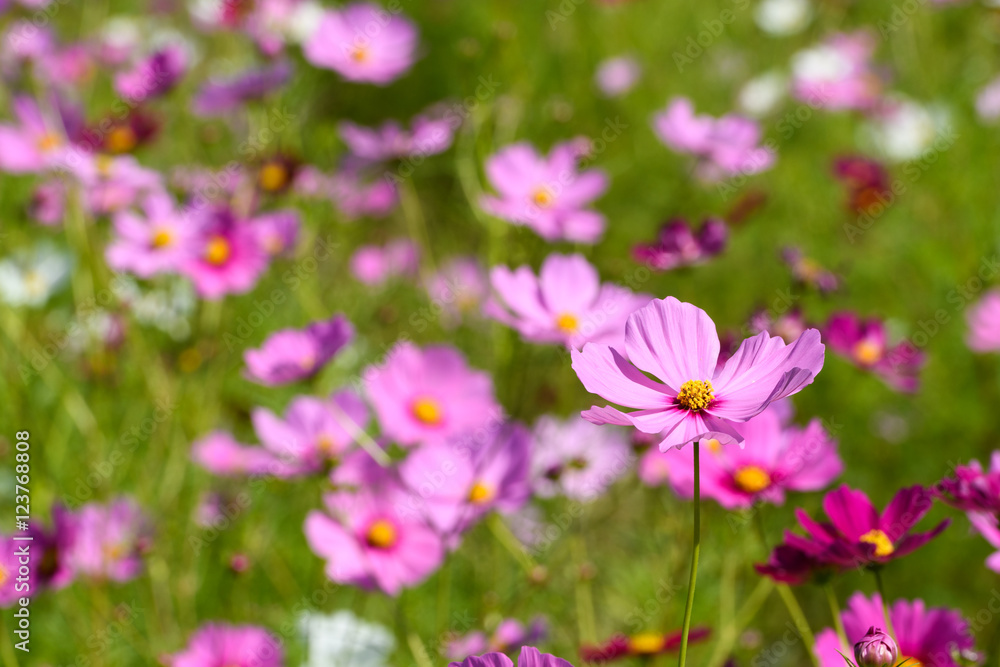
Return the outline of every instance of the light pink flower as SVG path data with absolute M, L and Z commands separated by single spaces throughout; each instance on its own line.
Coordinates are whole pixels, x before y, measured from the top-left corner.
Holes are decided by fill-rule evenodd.
M 425 156 L 437 154 L 447 150 L 451 145 L 455 128 L 451 120 L 427 115 L 421 115 L 414 118 L 411 124 L 412 129 L 408 131 L 395 121 L 387 121 L 377 128 L 369 128 L 347 121 L 341 121 L 339 131 L 342 138 L 353 155 L 366 160 L 378 162 L 418 155 Z
M 575 416 L 562 421 L 547 415 L 538 420 L 533 431 L 536 444 L 532 450 L 531 465 L 532 486 L 537 496 L 545 498 L 561 495 L 576 501 L 591 501 L 602 495 L 613 482 L 632 468 L 633 458 L 628 440 L 623 430 L 602 428 Z
M 293 475 L 298 471 L 292 467 L 287 466 L 268 450 L 263 448 L 242 444 L 235 440 L 231 434 L 223 431 L 215 431 L 192 443 L 191 458 L 196 464 L 213 474 L 223 476 L 256 476 L 273 475 L 281 477 Z
M 489 292 L 489 283 L 484 269 L 473 256 L 454 258 L 448 262 L 426 281 L 425 287 L 432 302 L 431 309 L 432 316 L 439 312 L 443 321 L 446 326 L 456 326 L 465 314 L 478 311 L 480 305 Z
M 369 245 L 359 247 L 352 256 L 350 262 L 351 274 L 362 283 L 373 286 L 383 284 L 392 277 L 401 276 L 415 276 L 419 266 L 419 251 L 416 245 L 407 239 L 398 239 L 383 246 Z
M 143 202 L 144 218 L 131 211 L 119 211 L 113 218 L 116 239 L 106 248 L 106 258 L 109 266 L 118 271 L 127 271 L 145 279 L 159 273 L 178 271 L 196 252 L 197 231 L 186 217 L 175 209 L 173 200 L 165 191 L 149 194 Z
M 969 329 L 966 339 L 967 344 L 971 350 L 982 353 L 1000 351 L 1000 290 L 991 290 L 968 309 L 966 316 Z
M 122 582 L 132 579 L 139 575 L 143 566 L 141 554 L 149 545 L 151 532 L 147 517 L 135 501 L 129 498 L 119 498 L 106 505 L 89 503 L 72 513 L 61 530 L 71 532 L 64 555 L 67 565 L 74 573 L 96 578 Z
M 24 96 L 16 96 L 11 103 L 12 110 L 16 119 L 16 124 L 0 123 L 0 170 L 12 173 L 32 173 L 42 171 L 54 165 L 60 158 L 67 145 L 67 141 L 63 128 L 54 126 L 44 118 L 38 104 L 31 98 Z
M 602 61 L 599 65 L 595 75 L 596 85 L 606 97 L 617 97 L 625 94 L 634 88 L 641 74 L 641 67 L 635 58 L 628 56 L 619 56 Z

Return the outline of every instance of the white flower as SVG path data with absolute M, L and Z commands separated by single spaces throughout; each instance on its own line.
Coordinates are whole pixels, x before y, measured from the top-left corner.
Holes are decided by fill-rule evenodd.
M 60 285 L 65 281 L 71 266 L 70 256 L 48 244 L 43 244 L 28 252 L 22 251 L 9 258 L 0 261 L 0 299 L 12 306 L 23 306 L 38 307 L 44 305 Z
M 754 16 L 756 22 L 761 29 L 770 34 L 778 36 L 792 35 L 802 31 L 809 23 L 812 17 L 812 8 L 808 0 L 764 0 L 757 6 Z
M 865 129 L 868 136 L 882 154 L 890 160 L 899 162 L 916 159 L 931 148 L 939 134 L 948 128 L 949 120 L 947 112 L 943 109 L 923 106 L 911 100 L 898 96 L 889 102 L 879 115 L 868 123 Z
M 393 634 L 383 626 L 364 621 L 349 611 L 343 610 L 329 615 L 306 613 L 299 618 L 299 625 L 307 640 L 308 657 L 304 667 L 387 667 L 387 659 L 396 646 Z
M 319 25 L 325 10 L 323 6 L 317 2 L 310 0 L 306 0 L 296 6 L 285 28 L 289 38 L 292 42 L 303 44 L 309 40 Z
M 764 116 L 775 110 L 785 96 L 788 89 L 788 79 L 778 71 L 770 71 L 748 81 L 741 89 L 738 96 L 738 104 L 741 110 L 752 116 L 759 117 Z

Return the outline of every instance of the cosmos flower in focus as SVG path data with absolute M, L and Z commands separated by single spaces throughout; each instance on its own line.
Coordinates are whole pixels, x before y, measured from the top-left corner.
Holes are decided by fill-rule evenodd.
M 653 270 L 666 271 L 680 267 L 700 264 L 720 253 L 725 249 L 728 239 L 728 228 L 725 222 L 719 218 L 709 217 L 704 220 L 697 232 L 693 228 L 686 220 L 679 218 L 672 219 L 661 227 L 656 242 L 649 244 L 641 244 L 634 247 L 632 253 L 635 259 Z
M 562 421 L 551 416 L 542 416 L 534 427 L 535 446 L 532 451 L 531 462 L 532 485 L 536 495 L 545 498 L 562 495 L 573 500 L 588 502 L 602 495 L 613 482 L 630 470 L 634 459 L 625 433 L 617 429 L 603 429 L 575 416 Z
M 282 644 L 279 639 L 263 628 L 250 625 L 239 626 L 222 623 L 207 623 L 200 628 L 190 637 L 187 647 L 183 650 L 170 656 L 168 664 L 172 667 L 215 667 L 222 664 L 228 667 L 283 667 L 284 663 Z
M 969 330 L 966 339 L 968 347 L 975 352 L 984 353 L 1000 351 L 1000 290 L 993 289 L 987 292 L 974 304 L 969 307 L 966 314 L 966 318 Z
M 821 44 L 795 54 L 792 60 L 792 93 L 796 98 L 813 106 L 831 110 L 872 110 L 881 99 L 883 82 L 872 62 L 876 44 L 873 34 L 863 31 L 852 33 L 837 33 Z
M 578 348 L 589 341 L 613 346 L 620 351 L 624 349 L 625 321 L 632 312 L 649 302 L 652 296 L 634 293 L 625 288 L 611 283 L 601 283 L 596 269 L 579 254 L 569 255 L 551 254 L 544 260 L 538 277 L 525 265 L 512 271 L 504 266 L 492 267 L 490 281 L 496 296 L 485 303 L 484 313 L 503 323 L 516 328 L 527 341 L 562 344 L 569 348 Z
M 400 13 L 390 13 L 378 5 L 360 2 L 355 2 L 325 13 L 319 26 L 305 45 L 303 51 L 306 60 L 315 66 L 334 70 L 349 81 L 386 85 L 404 74 L 414 64 L 418 42 L 418 32 L 414 24 Z
M 629 361 L 611 347 L 588 343 L 581 352 L 572 351 L 572 365 L 587 390 L 615 403 L 637 409 L 629 414 L 612 407 L 593 407 L 582 415 L 593 423 L 631 425 L 644 432 L 659 435 L 661 451 L 699 440 L 718 439 L 720 444 L 741 443 L 743 438 L 734 425 L 759 415 L 770 403 L 792 395 L 811 383 L 824 364 L 824 350 L 818 330 L 809 329 L 791 345 L 764 332 L 743 341 L 736 353 L 719 369 L 720 344 L 714 323 L 703 310 L 671 297 L 651 302 L 631 315 L 626 326 L 625 348 Z M 643 371 L 659 378 L 660 382 L 650 379 Z
M 513 223 L 528 226 L 548 241 L 563 240 L 584 243 L 596 243 L 603 233 L 605 225 L 605 216 L 586 207 L 605 192 L 608 186 L 608 178 L 602 170 L 594 169 L 579 171 L 577 162 L 580 155 L 578 142 L 570 141 L 555 145 L 548 156 L 541 156 L 529 143 L 517 143 L 502 149 L 487 160 L 485 169 L 490 185 L 498 192 L 498 196 L 484 195 L 480 201 L 481 208 L 488 213 Z
M 248 378 L 261 384 L 272 386 L 298 381 L 313 376 L 341 350 L 354 337 L 354 331 L 349 321 L 342 315 L 335 315 L 329 320 L 312 323 L 304 329 L 285 329 L 272 333 L 259 348 L 246 350 L 243 355 Z
M 920 381 L 919 375 L 925 360 L 923 352 L 910 343 L 904 341 L 891 348 L 888 344 L 886 328 L 883 322 L 874 318 L 862 320 L 855 313 L 833 313 L 824 329 L 824 338 L 834 352 L 851 361 L 860 368 L 874 373 L 888 385 L 897 391 L 911 393 L 918 390 Z

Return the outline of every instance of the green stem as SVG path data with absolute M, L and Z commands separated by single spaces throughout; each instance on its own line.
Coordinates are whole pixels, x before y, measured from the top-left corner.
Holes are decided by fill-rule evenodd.
M 732 648 L 743 629 L 751 622 L 763 604 L 774 589 L 774 584 L 772 580 L 767 578 L 760 578 L 757 584 L 742 606 L 731 624 L 724 626 L 707 663 L 708 667 L 719 667 L 730 655 Z
M 846 635 L 842 620 L 840 608 L 836 596 L 835 592 L 831 583 L 827 582 L 823 587 L 828 601 L 836 632 L 843 646 L 850 648 Z
M 890 636 L 896 639 L 896 634 L 893 627 L 889 610 L 888 602 L 881 574 L 881 567 L 872 568 L 876 581 L 876 585 L 882 601 L 883 611 L 886 624 L 886 629 Z
M 575 588 L 579 639 L 581 644 L 596 642 L 596 626 L 591 585 L 590 581 L 582 576 L 582 568 L 587 561 L 586 546 L 582 535 L 577 535 L 574 540 L 573 549 L 577 572 Z
M 815 644 L 815 640 L 803 611 L 790 587 L 784 583 L 777 583 L 776 587 L 796 627 L 806 646 L 806 651 L 810 658 L 813 665 L 819 667 L 819 664 L 813 648 Z
M 500 517 L 500 516 L 494 513 L 487 520 L 488 527 L 500 543 L 505 547 L 524 569 L 526 573 L 530 575 L 537 565 L 525 549 L 524 546 L 510 530 Z
M 697 575 L 697 571 L 700 551 L 700 443 L 693 443 L 694 451 L 693 455 L 694 469 L 694 531 L 691 568 L 690 572 L 687 597 L 683 621 L 682 638 L 679 655 L 678 667 L 685 667 L 687 655 L 687 650 Z

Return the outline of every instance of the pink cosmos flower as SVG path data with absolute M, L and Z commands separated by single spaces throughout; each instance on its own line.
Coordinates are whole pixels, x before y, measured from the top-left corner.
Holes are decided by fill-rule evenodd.
M 292 477 L 300 472 L 297 467 L 287 464 L 268 449 L 242 444 L 235 440 L 232 435 L 224 431 L 214 431 L 194 442 L 191 451 L 191 459 L 198 465 L 212 474 L 222 476 L 263 476 Z
M 288 256 L 294 253 L 296 243 L 298 239 L 301 223 L 298 213 L 293 210 L 280 210 L 257 215 L 251 222 L 258 239 L 258 243 L 266 252 L 270 256 Z
M 40 555 L 42 546 L 43 532 L 34 524 L 30 524 L 30 531 L 7 535 L 0 535 L 0 609 L 16 605 L 20 597 L 31 597 L 38 594 L 41 582 L 37 566 L 33 565 L 32 560 Z M 21 563 L 18 549 L 27 545 L 29 547 L 28 564 Z M 32 542 L 15 540 L 14 537 L 33 537 Z M 27 565 L 24 572 L 20 569 L 23 565 Z
M 488 295 L 489 285 L 485 270 L 473 256 L 455 258 L 449 261 L 425 282 L 427 293 L 432 302 L 432 316 L 439 310 L 445 326 L 456 326 L 467 313 L 479 311 L 480 305 Z
M 62 223 L 65 215 L 67 187 L 64 179 L 54 178 L 53 179 L 39 184 L 33 192 L 31 202 L 28 208 L 30 218 L 42 225 L 49 226 L 56 226 Z
M 598 89 L 607 97 L 618 97 L 624 95 L 634 88 L 641 74 L 641 67 L 635 58 L 628 56 L 620 56 L 601 61 L 595 74 L 595 79 Z
M 809 329 L 791 345 L 764 332 L 745 340 L 721 368 L 716 368 L 721 348 L 715 326 L 704 310 L 671 297 L 654 301 L 630 315 L 626 324 L 625 351 L 631 364 L 617 351 L 605 345 L 586 344 L 581 352 L 572 351 L 572 365 L 587 390 L 621 405 L 638 409 L 627 414 L 611 407 L 593 407 L 582 415 L 595 424 L 632 425 L 646 433 L 661 435 L 661 451 L 703 439 L 718 439 L 720 444 L 741 443 L 744 439 L 734 425 L 757 416 L 771 403 L 795 393 L 811 383 L 824 364 L 824 350 L 818 330 Z M 660 381 L 651 380 L 643 372 L 655 375 Z
M 959 667 L 967 662 L 956 662 L 952 654 L 961 652 L 968 658 L 975 641 L 968 623 L 959 611 L 941 607 L 927 608 L 922 600 L 898 600 L 890 607 L 889 616 L 896 633 L 895 640 L 898 647 L 900 664 L 942 667 Z M 844 646 L 833 629 L 827 628 L 817 634 L 814 649 L 821 667 L 841 667 L 845 664 L 843 655 L 851 655 L 853 645 L 862 639 L 870 627 L 886 627 L 882 598 L 876 593 L 869 597 L 857 591 L 850 598 L 841 618 L 849 646 Z
M 362 283 L 372 286 L 383 284 L 390 278 L 398 276 L 413 276 L 417 274 L 419 266 L 419 249 L 410 239 L 398 239 L 388 243 L 384 246 L 370 245 L 359 247 L 351 257 L 350 266 L 352 275 Z
M 143 204 L 145 217 L 141 217 L 130 211 L 119 211 L 113 218 L 116 239 L 106 248 L 106 258 L 109 266 L 114 270 L 132 273 L 144 279 L 159 273 L 176 272 L 192 258 L 195 252 L 197 231 L 188 219 L 175 209 L 173 200 L 164 190 L 148 195 Z
M 765 331 L 771 335 L 780 337 L 787 343 L 791 343 L 804 333 L 809 327 L 801 313 L 798 309 L 793 309 L 776 317 L 770 310 L 760 310 L 752 314 L 748 323 L 749 332 L 755 334 Z
M 488 180 L 500 196 L 484 196 L 479 204 L 488 213 L 516 224 L 527 225 L 546 240 L 564 240 L 590 244 L 596 242 L 603 234 L 605 219 L 603 215 L 586 207 L 606 191 L 609 179 L 601 169 L 579 171 L 577 161 L 580 154 L 577 142 L 571 141 L 555 145 L 547 157 L 540 156 L 529 143 L 519 143 L 504 148 L 487 160 L 485 168 Z
M 398 194 L 394 185 L 383 177 L 383 173 L 369 162 L 349 154 L 341 163 L 336 172 L 322 183 L 322 189 L 342 214 L 350 221 L 361 217 L 385 217 L 396 208 L 398 201 Z
M 432 346 L 422 349 L 410 343 L 398 343 L 388 354 L 384 364 L 369 367 L 362 373 L 365 391 L 376 413 L 384 435 L 404 445 L 445 440 L 451 437 L 458 437 L 498 422 L 502 416 L 502 410 L 494 398 L 492 380 L 487 373 L 470 369 L 461 353 L 450 346 Z
M 982 88 L 976 98 L 975 104 L 977 113 L 982 121 L 987 122 L 992 122 L 1000 117 L 1000 77 L 996 77 L 989 82 L 984 88 Z
M 197 228 L 197 235 L 193 242 L 194 249 L 193 256 L 180 269 L 191 280 L 200 296 L 207 299 L 218 299 L 227 294 L 238 294 L 250 291 L 269 264 L 266 251 L 262 248 L 251 224 L 236 217 L 235 213 L 226 206 L 215 206 L 198 213 L 193 221 Z
M 956 465 L 953 477 L 946 477 L 935 486 L 934 491 L 935 496 L 947 504 L 966 512 L 981 512 L 991 514 L 1000 514 L 1000 451 L 994 451 L 991 457 L 989 470 L 984 471 L 980 463 L 974 460 L 967 465 Z
M 246 350 L 244 356 L 247 377 L 256 382 L 270 386 L 290 383 L 313 376 L 343 348 L 353 338 L 354 332 L 352 325 L 343 315 L 335 315 L 329 320 L 312 323 L 304 329 L 284 329 L 271 334 L 259 348 Z
M 435 117 L 431 115 L 422 115 L 412 119 L 412 129 L 408 131 L 395 121 L 388 121 L 377 128 L 368 128 L 346 121 L 340 123 L 340 135 L 353 155 L 374 162 L 378 162 L 418 155 L 427 156 L 440 153 L 448 149 L 452 142 L 455 128 L 451 120 Z
M 38 105 L 33 99 L 25 96 L 15 96 L 10 104 L 17 124 L 0 124 L 0 170 L 12 173 L 32 173 L 41 171 L 54 165 L 61 157 L 67 143 L 64 131 L 61 127 L 55 127 L 43 117 Z
M 192 635 L 185 649 L 169 657 L 168 664 L 172 667 L 216 667 L 220 665 L 227 667 L 282 667 L 284 663 L 283 651 L 281 641 L 262 627 L 248 625 L 238 626 L 221 623 L 209 623 L 204 625 Z
M 334 70 L 349 81 L 386 85 L 405 73 L 414 64 L 418 42 L 418 32 L 414 24 L 398 12 L 391 13 L 374 4 L 357 2 L 325 13 L 318 28 L 304 46 L 303 53 L 307 61 L 316 66 Z
M 719 254 L 725 249 L 728 239 L 728 227 L 721 218 L 709 217 L 704 220 L 697 232 L 686 220 L 679 218 L 672 219 L 663 225 L 655 242 L 651 244 L 641 244 L 634 247 L 632 253 L 634 258 L 651 269 L 659 271 L 666 271 L 681 267 L 700 264 Z
M 124 582 L 139 576 L 143 566 L 141 554 L 148 546 L 152 535 L 147 517 L 135 501 L 129 498 L 119 498 L 106 505 L 90 502 L 71 514 L 68 523 L 60 528 L 71 533 L 64 556 L 67 566 L 76 574 L 119 582 Z
M 489 276 L 496 295 L 485 304 L 484 313 L 503 323 L 516 328 L 526 340 L 545 343 L 558 343 L 570 348 L 578 348 L 588 342 L 609 345 L 621 351 L 624 347 L 625 321 L 636 309 L 648 303 L 652 297 L 644 294 L 634 294 L 626 288 L 610 283 L 601 283 L 597 270 L 579 254 L 570 255 L 550 254 L 544 261 L 537 278 L 528 266 L 522 266 L 513 271 L 503 266 L 494 267 Z
M 911 393 L 919 389 L 919 374 L 925 360 L 924 354 L 907 341 L 892 347 L 888 346 L 885 325 L 876 318 L 863 320 L 854 313 L 836 313 L 830 317 L 825 328 L 824 337 L 833 351 L 852 361 L 860 368 L 873 372 L 888 385 L 897 391 Z
M 509 653 L 528 645 L 543 641 L 547 633 L 547 623 L 544 617 L 538 616 L 527 626 L 514 619 L 502 619 L 490 637 L 481 631 L 475 631 L 452 639 L 443 646 L 442 655 L 451 660 L 462 660 L 468 657 L 488 651 L 504 653 Z
M 164 187 L 161 175 L 155 171 L 141 166 L 135 158 L 129 155 L 114 157 L 103 154 L 94 154 L 76 148 L 65 151 L 58 159 L 59 166 L 65 166 L 76 178 L 82 187 L 86 208 L 92 215 L 105 215 L 136 205 L 149 194 L 163 191 Z
M 535 647 L 525 646 L 521 648 L 518 663 L 518 667 L 573 667 L 570 662 L 549 654 L 542 654 Z M 449 667 L 514 667 L 514 663 L 505 654 L 495 652 L 484 654 L 480 657 L 470 656 L 460 663 L 456 662 L 450 663 Z
M 710 440 L 707 455 L 701 458 L 701 491 L 703 495 L 714 499 L 727 509 L 748 508 L 762 501 L 778 505 L 784 504 L 786 491 L 814 491 L 824 488 L 843 471 L 844 466 L 836 451 L 836 444 L 825 431 L 819 420 L 814 419 L 804 428 L 788 424 L 781 407 L 773 405 L 753 419 L 736 427 L 745 440 L 745 448 L 723 447 Z M 645 472 L 654 472 L 659 465 L 665 468 L 670 484 L 679 496 L 693 498 L 693 457 L 691 449 L 659 452 L 654 449 L 646 453 L 640 466 L 640 477 L 649 483 Z
M 116 92 L 125 99 L 134 102 L 141 102 L 161 96 L 172 90 L 187 69 L 187 57 L 183 48 L 176 46 L 168 46 L 153 53 L 136 64 L 132 69 L 119 73 L 115 76 L 114 83 Z
M 800 248 L 789 246 L 782 249 L 781 258 L 789 267 L 795 280 L 799 283 L 812 287 L 822 294 L 827 294 L 838 290 L 840 280 L 836 274 L 826 269 L 813 259 L 805 256 Z
M 545 498 L 561 495 L 574 500 L 586 502 L 591 501 L 603 494 L 609 486 L 632 467 L 633 457 L 626 434 L 619 429 L 602 429 L 578 417 L 572 417 L 563 421 L 550 416 L 542 416 L 534 427 L 535 446 L 532 450 L 531 463 L 532 486 L 536 495 Z
M 983 353 L 1000 351 L 1000 290 L 990 290 L 982 298 L 968 309 L 966 316 L 969 329 L 966 339 L 969 348 L 976 352 Z
M 997 550 L 987 558 L 986 563 L 987 567 L 995 572 L 1000 572 L 1000 525 L 995 514 L 984 512 L 969 512 L 967 515 L 973 527 L 991 546 Z
M 326 512 L 317 510 L 308 513 L 304 528 L 307 540 L 313 552 L 327 560 L 326 574 L 333 581 L 369 589 L 376 587 L 395 597 L 403 588 L 415 585 L 427 577 L 442 564 L 445 552 L 441 539 L 422 517 L 407 508 L 408 492 L 395 479 L 384 479 L 376 485 L 366 485 L 357 492 L 333 492 L 324 497 Z
M 657 135 L 664 144 L 676 152 L 693 155 L 698 159 L 698 172 L 701 179 L 708 181 L 716 181 L 733 174 L 754 174 L 767 170 L 773 165 L 775 157 L 772 149 L 760 146 L 761 132 L 757 122 L 749 118 L 734 114 L 725 115 L 717 119 L 707 115 L 696 115 L 692 103 L 687 98 L 679 97 L 672 100 L 664 111 L 654 115 L 653 126 Z
M 873 35 L 863 30 L 852 33 L 841 33 L 834 35 L 818 46 L 797 53 L 792 60 L 792 95 L 805 103 L 831 110 L 870 110 L 877 106 L 882 94 L 882 80 L 872 63 L 876 42 Z

